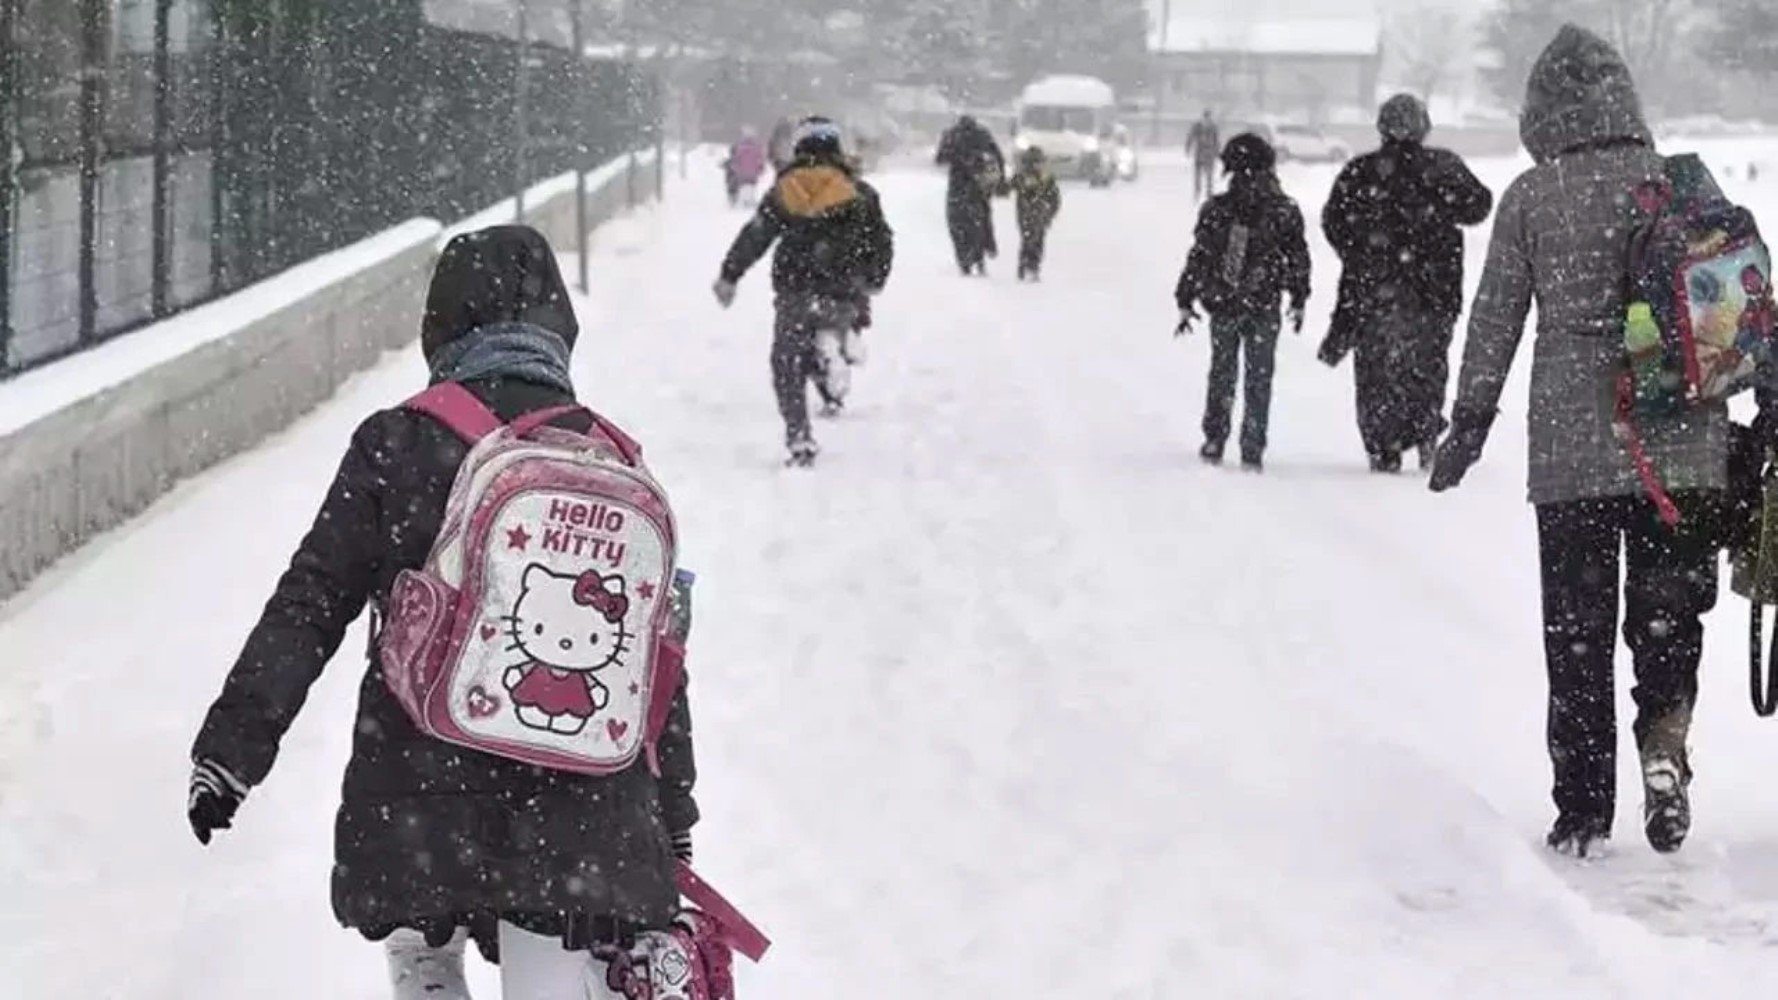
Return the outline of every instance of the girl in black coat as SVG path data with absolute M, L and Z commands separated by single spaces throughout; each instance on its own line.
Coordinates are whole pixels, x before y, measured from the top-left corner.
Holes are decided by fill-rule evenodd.
M 687 856 L 697 812 L 688 702 L 682 689 L 659 747 L 661 778 L 642 765 L 604 779 L 550 770 L 448 744 L 419 732 L 391 693 L 373 659 L 365 673 L 337 823 L 332 899 L 337 919 L 377 941 L 399 930 L 438 946 L 469 928 L 489 951 L 497 924 L 512 998 L 538 995 L 511 991 L 515 949 L 561 961 L 562 947 L 535 948 L 539 937 L 582 949 L 669 924 L 677 906 L 674 855 Z M 189 818 L 201 842 L 228 825 L 246 792 L 267 777 L 282 739 L 313 683 L 367 603 L 380 611 L 397 572 L 423 565 L 440 527 L 449 490 L 468 447 L 452 431 L 428 417 L 399 407 L 372 414 L 357 430 L 318 514 L 207 715 L 195 743 Z M 422 346 L 436 382 L 459 381 L 503 419 L 574 401 L 568 357 L 579 330 L 552 253 L 543 236 L 526 227 L 498 227 L 452 240 L 437 265 L 422 326 Z

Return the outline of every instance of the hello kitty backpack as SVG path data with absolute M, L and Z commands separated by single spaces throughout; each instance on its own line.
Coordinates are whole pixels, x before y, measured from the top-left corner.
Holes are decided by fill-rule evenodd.
M 461 384 L 443 382 L 405 403 L 405 408 L 434 417 L 472 445 L 451 489 L 442 528 L 423 568 L 398 574 L 376 644 L 385 681 L 420 729 L 447 742 L 541 766 L 601 776 L 622 772 L 641 758 L 658 771 L 654 748 L 683 675 L 684 645 L 669 630 L 676 547 L 675 525 L 668 499 L 643 464 L 637 443 L 604 419 L 576 405 L 546 409 L 505 424 Z M 550 425 L 569 414 L 583 414 L 592 424 L 585 435 Z

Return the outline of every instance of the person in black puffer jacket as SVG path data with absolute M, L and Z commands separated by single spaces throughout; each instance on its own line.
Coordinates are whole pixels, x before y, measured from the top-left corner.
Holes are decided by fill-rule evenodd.
M 1385 473 L 1399 472 L 1403 452 L 1416 448 L 1422 468 L 1429 467 L 1436 443 L 1444 428 L 1450 350 L 1462 302 L 1464 275 L 1464 238 L 1460 227 L 1482 224 L 1492 211 L 1492 194 L 1454 152 L 1424 145 L 1432 124 L 1424 104 L 1406 93 L 1385 102 L 1378 117 L 1382 148 L 1352 161 L 1341 173 L 1323 210 L 1323 230 L 1344 266 L 1334 320 L 1319 356 L 1333 366 L 1354 350 L 1358 425 L 1372 470 Z
M 894 237 L 874 188 L 859 178 L 844 149 L 838 128 L 824 118 L 805 121 L 793 164 L 782 173 L 754 216 L 736 237 L 722 264 L 714 294 L 725 308 L 733 303 L 740 279 L 777 243 L 772 269 L 776 314 L 772 361 L 773 382 L 793 464 L 812 463 L 816 450 L 808 415 L 807 384 L 812 378 L 831 412 L 843 403 L 847 365 L 858 358 L 858 334 L 871 323 L 870 299 L 885 289 L 894 261 Z M 843 343 L 843 348 L 823 352 L 821 336 Z
M 1280 300 L 1286 296 L 1293 329 L 1300 333 L 1310 288 L 1310 259 L 1301 211 L 1283 192 L 1275 173 L 1276 156 L 1272 145 L 1249 132 L 1230 139 L 1221 156 L 1230 180 L 1228 192 L 1214 196 L 1199 216 L 1193 247 L 1175 292 L 1182 319 L 1179 332 L 1188 332 L 1196 316 L 1196 304 L 1202 302 L 1210 313 L 1213 354 L 1203 426 L 1205 441 L 1200 454 L 1208 463 L 1221 463 L 1230 429 L 1239 363 L 1243 351 L 1246 359 L 1245 404 L 1241 441 L 1243 466 L 1259 472 L 1267 442 L 1275 354 L 1280 327 Z
M 498 939 L 502 950 L 561 955 L 554 938 L 580 949 L 623 940 L 641 930 L 666 927 L 676 913 L 675 856 L 687 857 L 698 810 L 692 795 L 695 773 L 688 701 L 681 688 L 659 747 L 661 778 L 642 765 L 603 779 L 542 768 L 448 744 L 419 731 L 387 687 L 374 658 L 365 672 L 337 822 L 332 900 L 337 919 L 377 941 L 399 930 L 438 946 L 472 928 L 486 950 Z M 449 492 L 468 446 L 431 417 L 398 407 L 373 414 L 357 429 L 312 527 L 300 544 L 203 723 L 191 752 L 195 763 L 189 808 L 193 830 L 203 842 L 229 823 L 247 791 L 265 779 L 307 692 L 367 604 L 380 610 L 399 571 L 422 566 L 440 528 Z M 422 326 L 422 346 L 435 382 L 459 381 L 503 419 L 575 401 L 568 356 L 579 331 L 553 255 L 544 237 L 529 228 L 506 226 L 458 237 L 445 249 L 434 274 Z M 560 419 L 563 427 L 586 430 L 582 414 Z

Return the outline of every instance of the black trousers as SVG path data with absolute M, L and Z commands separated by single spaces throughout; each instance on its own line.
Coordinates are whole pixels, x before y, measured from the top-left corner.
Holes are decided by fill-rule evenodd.
M 1040 273 L 1045 258 L 1048 226 L 1020 223 L 1021 242 L 1019 264 L 1021 274 L 1035 274 Z
M 1366 452 L 1372 456 L 1398 456 L 1404 451 L 1435 441 L 1445 428 L 1444 410 L 1449 383 L 1449 354 L 1454 333 L 1455 317 L 1441 316 L 1410 302 L 1384 312 L 1364 330 L 1357 345 L 1354 367 L 1358 424 Z
M 1241 449 L 1245 457 L 1261 458 L 1266 448 L 1277 342 L 1280 331 L 1280 319 L 1276 312 L 1226 316 L 1212 316 L 1211 323 L 1212 356 L 1203 426 L 1205 441 L 1224 444 L 1230 434 L 1237 379 L 1243 354 L 1245 359 L 1244 406 L 1241 435 Z
M 986 194 L 973 182 L 953 181 L 947 196 L 947 222 L 957 260 L 960 267 L 967 270 L 982 264 L 984 260 L 999 255 L 994 224 L 992 203 Z
M 1617 734 L 1613 675 L 1619 607 L 1620 552 L 1624 554 L 1624 638 L 1632 653 L 1637 713 L 1634 729 L 1639 749 L 1661 748 L 1678 730 L 1678 746 L 1663 748 L 1678 755 L 1684 768 L 1684 734 L 1697 693 L 1704 615 L 1717 603 L 1717 544 L 1709 515 L 1713 495 L 1695 492 L 1678 498 L 1688 517 L 1675 530 L 1662 523 L 1652 503 L 1642 497 L 1621 497 L 1542 505 L 1537 508 L 1542 575 L 1544 638 L 1549 684 L 1548 747 L 1554 773 L 1553 801 L 1564 819 L 1596 819 L 1608 828 L 1614 817 Z
M 823 329 L 843 333 L 856 327 L 859 314 L 858 307 L 853 303 L 822 297 L 781 297 L 776 304 L 776 321 L 771 356 L 772 380 L 779 410 L 785 425 L 787 444 L 812 438 L 807 400 L 807 386 L 812 379 L 825 401 L 832 403 L 825 384 L 825 366 L 818 348 L 818 338 Z

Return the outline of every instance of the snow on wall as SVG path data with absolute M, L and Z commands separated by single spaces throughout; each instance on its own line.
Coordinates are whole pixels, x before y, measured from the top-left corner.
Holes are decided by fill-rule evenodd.
M 258 443 L 330 397 L 344 380 L 413 340 L 444 225 L 435 220 L 417 219 L 274 276 L 230 296 L 0 385 L 0 599 L 10 595 L 56 559 L 138 512 L 180 480 Z M 527 191 L 525 218 L 562 246 L 571 245 L 575 219 L 573 174 Z M 630 185 L 628 158 L 589 174 L 587 217 L 592 226 L 616 217 L 631 201 L 653 198 L 653 183 Z M 511 199 L 468 220 L 479 227 L 513 219 Z

